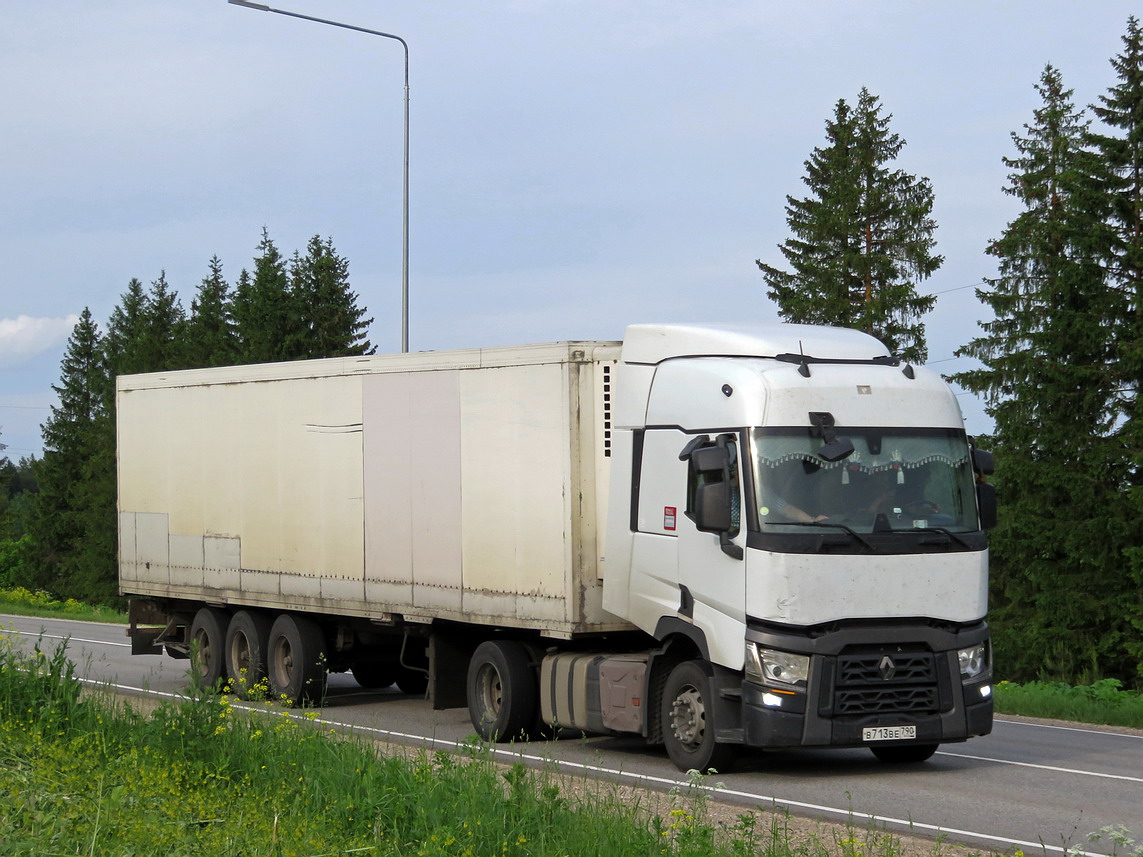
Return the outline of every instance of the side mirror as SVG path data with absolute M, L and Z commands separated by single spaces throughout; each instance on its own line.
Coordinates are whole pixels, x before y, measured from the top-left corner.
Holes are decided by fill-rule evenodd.
M 680 459 L 688 461 L 690 474 L 688 480 L 690 495 L 687 516 L 693 520 L 698 530 L 718 534 L 722 551 L 733 558 L 741 560 L 744 556 L 743 549 L 731 541 L 731 531 L 735 528 L 733 511 L 735 487 L 735 478 L 732 473 L 734 462 L 734 450 L 729 444 L 732 436 L 724 435 L 719 437 L 714 445 L 701 445 L 708 442 L 706 437 L 693 439 L 680 454 Z
M 985 476 L 994 474 L 994 455 L 989 451 L 973 448 L 972 451 L 972 462 L 974 471 L 979 474 Z
M 720 481 L 703 483 L 696 489 L 694 514 L 697 529 L 714 533 L 728 532 L 732 527 L 731 504 L 731 486 L 729 482 Z
M 995 487 L 991 483 L 977 482 L 976 489 L 979 515 L 982 529 L 987 530 L 993 529 L 997 525 L 998 515 L 998 501 Z

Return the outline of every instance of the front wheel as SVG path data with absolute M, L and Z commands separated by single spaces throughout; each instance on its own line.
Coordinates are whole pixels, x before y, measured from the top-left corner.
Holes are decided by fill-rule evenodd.
M 471 722 L 481 737 L 490 741 L 499 742 L 527 736 L 536 716 L 538 693 L 538 683 L 526 649 L 518 643 L 508 640 L 482 642 L 472 656 L 467 675 L 467 696 Z
M 923 762 L 931 758 L 938 748 L 939 744 L 933 743 L 931 744 L 887 745 L 870 747 L 871 751 L 880 761 L 888 763 L 918 763 Z
M 716 741 L 711 681 L 701 661 L 694 660 L 681 663 L 674 667 L 667 680 L 662 697 L 661 720 L 664 742 L 669 756 L 680 770 L 705 772 L 711 769 L 724 772 L 730 769 L 738 750 L 735 745 L 721 744 Z

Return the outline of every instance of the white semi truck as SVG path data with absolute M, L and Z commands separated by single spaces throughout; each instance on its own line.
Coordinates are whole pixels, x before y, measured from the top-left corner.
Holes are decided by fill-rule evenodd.
M 478 734 L 495 742 L 551 730 L 637 734 L 662 745 L 680 769 L 725 769 L 742 747 L 867 747 L 887 761 L 923 761 L 941 744 L 989 733 L 992 720 L 986 533 L 996 515 L 989 454 L 973 449 L 954 395 L 936 374 L 893 358 L 877 340 L 853 330 L 791 325 L 745 326 L 647 324 L 628 327 L 623 343 L 593 341 L 228 367 L 120 377 L 117 392 L 120 590 L 129 600 L 133 652 L 189 657 L 205 684 L 229 679 L 239 690 L 267 682 L 273 696 L 320 703 L 328 671 L 349 671 L 362 684 L 426 694 L 436 708 L 467 706 Z

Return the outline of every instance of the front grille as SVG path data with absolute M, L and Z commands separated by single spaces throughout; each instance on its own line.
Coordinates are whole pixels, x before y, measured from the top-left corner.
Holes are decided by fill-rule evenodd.
M 899 653 L 893 652 L 886 654 L 878 653 L 855 655 L 844 655 L 839 658 L 839 685 L 868 684 L 883 684 L 888 681 L 898 684 L 911 683 L 934 683 L 936 679 L 932 655 L 928 652 L 912 653 Z M 892 663 L 892 675 L 887 680 L 883 674 L 882 660 L 888 657 Z
M 931 713 L 940 710 L 940 704 L 936 660 L 931 652 L 923 650 L 902 651 L 894 647 L 887 650 L 843 653 L 838 657 L 834 693 L 834 714 L 838 716 L 895 713 Z
M 839 715 L 859 715 L 900 712 L 905 713 L 924 713 L 933 712 L 938 709 L 937 689 L 933 687 L 908 687 L 838 690 L 835 701 L 835 712 Z

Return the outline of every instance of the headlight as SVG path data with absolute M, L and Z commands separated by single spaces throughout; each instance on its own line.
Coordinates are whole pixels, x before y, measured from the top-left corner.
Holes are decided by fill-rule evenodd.
M 979 677 L 987 673 L 990 667 L 989 658 L 988 644 L 984 642 L 970 647 L 958 650 L 958 657 L 960 672 L 964 679 L 973 679 Z
M 746 671 L 747 677 L 762 683 L 775 683 L 789 685 L 803 684 L 807 682 L 810 662 L 809 656 L 794 654 L 760 647 L 749 641 L 746 645 Z

